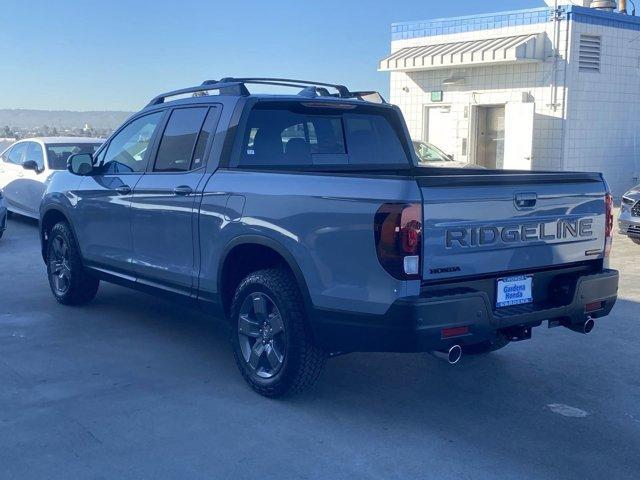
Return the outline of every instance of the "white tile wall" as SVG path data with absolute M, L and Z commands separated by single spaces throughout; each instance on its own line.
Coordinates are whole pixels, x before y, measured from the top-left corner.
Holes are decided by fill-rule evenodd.
M 603 172 L 614 194 L 619 197 L 629 188 L 639 182 L 640 168 L 640 32 L 625 29 L 573 22 L 569 59 L 568 82 L 569 87 L 567 119 L 565 165 L 567 169 Z M 601 35 L 601 64 L 600 73 L 579 71 L 577 62 L 580 34 Z
M 523 92 L 529 93 L 535 103 L 533 150 L 533 169 L 602 171 L 616 196 L 620 196 L 626 189 L 639 182 L 640 168 L 640 33 L 619 28 L 565 21 L 560 22 L 559 48 L 560 58 L 555 63 L 550 41 L 546 60 L 542 62 L 403 73 L 391 72 L 391 102 L 399 105 L 404 114 L 412 137 L 423 138 L 423 106 L 431 104 L 430 91 L 444 90 L 444 105 L 451 105 L 451 115 L 454 115 L 456 158 L 462 158 L 463 139 L 469 139 L 468 150 L 472 148 L 470 134 L 471 119 L 464 116 L 465 107 L 522 101 Z M 404 47 L 520 34 L 546 32 L 549 40 L 553 39 L 553 21 L 549 23 L 396 41 L 392 42 L 392 52 Z M 600 73 L 578 72 L 577 56 L 580 33 L 602 36 L 602 60 Z M 442 86 L 442 80 L 453 76 L 465 78 L 465 84 L 456 86 Z M 554 94 L 554 85 L 557 85 L 557 109 L 551 105 Z
M 430 91 L 444 90 L 444 100 L 442 104 L 451 105 L 451 115 L 455 116 L 456 131 L 452 132 L 456 138 L 456 158 L 469 160 L 468 155 L 463 157 L 463 139 L 468 139 L 467 154 L 471 153 L 471 116 L 465 119 L 464 112 L 474 105 L 504 104 L 508 102 L 521 102 L 525 92 L 535 101 L 535 111 L 533 151 L 533 167 L 537 169 L 562 169 L 562 136 L 557 133 L 562 124 L 563 114 L 562 107 L 555 110 L 551 107 L 554 60 L 552 56 L 553 49 L 549 43 L 547 50 L 547 59 L 543 62 L 499 65 L 403 73 L 391 72 L 391 102 L 399 105 L 405 116 L 410 132 L 414 138 L 423 138 L 423 108 L 431 103 Z M 546 32 L 549 39 L 553 38 L 553 23 L 531 25 L 396 41 L 392 42 L 392 52 L 404 47 L 469 40 L 478 40 L 513 35 Z M 453 76 L 465 78 L 464 84 L 456 86 L 442 86 L 442 80 Z M 567 31 L 567 22 L 562 22 L 560 43 L 564 48 Z M 557 102 L 562 104 L 565 89 L 560 87 L 557 92 Z M 563 65 L 562 58 L 558 65 Z

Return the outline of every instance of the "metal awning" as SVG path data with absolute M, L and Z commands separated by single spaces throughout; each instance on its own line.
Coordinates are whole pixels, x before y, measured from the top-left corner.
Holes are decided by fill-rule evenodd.
M 460 67 L 475 65 L 540 61 L 544 59 L 544 45 L 545 33 L 540 34 L 512 36 L 482 40 L 477 40 L 427 45 L 402 48 L 380 61 L 379 71 L 416 71 L 441 68 Z

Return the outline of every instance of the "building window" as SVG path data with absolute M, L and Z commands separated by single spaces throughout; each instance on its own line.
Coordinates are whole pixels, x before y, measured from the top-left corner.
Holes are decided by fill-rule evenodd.
M 599 36 L 580 34 L 579 57 L 579 71 L 592 72 L 600 72 L 601 42 L 601 37 Z

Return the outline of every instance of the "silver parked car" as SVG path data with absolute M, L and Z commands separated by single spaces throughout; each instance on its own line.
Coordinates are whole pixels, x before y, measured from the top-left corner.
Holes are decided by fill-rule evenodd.
M 622 198 L 619 222 L 620 233 L 628 236 L 631 240 L 637 244 L 640 244 L 640 184 L 626 193 Z
M 459 168 L 471 168 L 484 169 L 484 167 L 463 161 L 455 160 L 453 156 L 446 153 L 431 143 L 414 140 L 412 143 L 419 162 L 419 166 L 428 167 Z
M 20 140 L 12 145 L 0 154 L 0 186 L 3 190 L 7 208 L 11 212 L 38 219 L 39 213 L 39 206 L 46 187 L 46 182 L 54 172 L 66 169 L 67 160 L 72 154 L 83 153 L 93 154 L 103 142 L 103 139 L 78 137 L 42 137 Z

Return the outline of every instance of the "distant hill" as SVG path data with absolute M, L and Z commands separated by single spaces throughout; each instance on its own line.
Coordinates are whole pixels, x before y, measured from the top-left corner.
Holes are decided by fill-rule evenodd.
M 116 111 L 58 111 L 38 110 L 16 109 L 0 109 L 0 128 L 7 126 L 22 128 L 36 128 L 46 125 L 58 128 L 73 128 L 82 127 L 87 124 L 96 129 L 114 129 L 133 113 L 132 112 Z

